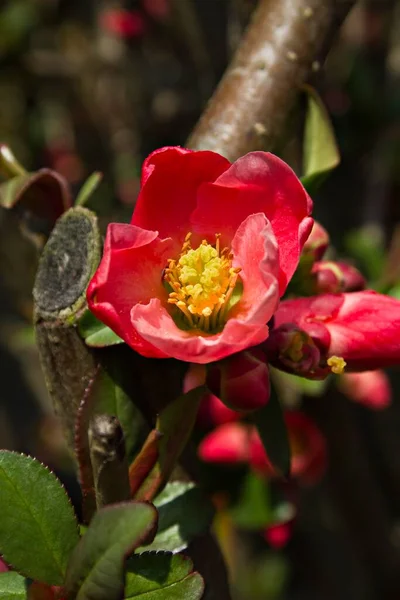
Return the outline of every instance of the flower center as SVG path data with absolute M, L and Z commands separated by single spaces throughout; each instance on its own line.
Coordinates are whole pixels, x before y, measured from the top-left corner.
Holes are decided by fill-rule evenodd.
M 241 269 L 232 267 L 233 255 L 227 247 L 220 250 L 220 234 L 216 234 L 215 246 L 211 245 L 204 239 L 196 249 L 192 249 L 190 240 L 192 233 L 187 233 L 179 258 L 168 260 L 168 266 L 165 271 L 164 279 L 173 290 L 169 293 L 168 303 L 175 305 L 179 310 L 184 320 L 184 325 L 207 332 L 211 332 L 222 328 L 226 321 L 229 310 L 232 305 L 232 297 Z

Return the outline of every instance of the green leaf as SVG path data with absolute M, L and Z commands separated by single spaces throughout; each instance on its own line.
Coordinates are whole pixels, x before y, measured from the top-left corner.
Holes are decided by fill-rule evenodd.
M 79 321 L 78 327 L 79 333 L 89 347 L 105 347 L 123 343 L 123 340 L 108 327 L 100 321 L 88 310 L 87 310 Z
M 290 473 L 290 469 L 291 455 L 289 441 L 284 419 L 283 411 L 278 397 L 272 383 L 271 386 L 271 395 L 268 403 L 263 407 L 252 414 L 252 419 L 255 424 L 269 459 L 274 468 L 284 477 L 288 477 Z
M 135 495 L 136 498 L 142 500 L 153 500 L 156 494 L 165 484 L 168 480 L 183 450 L 187 443 L 194 426 L 197 415 L 200 402 L 203 397 L 206 390 L 205 386 L 199 386 L 186 393 L 179 396 L 165 407 L 159 415 L 156 424 L 156 429 L 161 435 L 159 446 L 159 453 L 157 462 L 146 479 L 143 484 Z
M 231 515 L 233 520 L 238 526 L 246 529 L 259 530 L 264 528 L 272 522 L 274 514 L 271 504 L 270 492 L 268 482 L 265 477 L 262 477 L 250 471 L 245 479 L 242 492 L 238 503 L 231 511 Z
M 138 503 L 133 502 L 113 505 L 100 510 L 94 517 L 84 536 L 80 541 L 72 555 L 68 568 L 65 586 L 68 600 L 121 600 L 124 583 L 124 567 L 125 557 L 146 541 L 154 533 L 157 522 L 157 511 L 152 505 L 145 503 Z
M 6 177 L 15 177 L 26 174 L 26 170 L 19 162 L 16 158 L 12 151 L 8 146 L 4 144 L 0 144 L 0 173 Z
M 192 572 L 193 565 L 191 560 L 181 555 L 173 555 L 169 553 L 153 553 L 147 552 L 140 555 L 133 556 L 128 562 L 125 589 L 125 600 L 131 600 L 135 599 L 144 600 L 200 600 L 204 590 L 204 583 L 200 574 Z
M 0 451 L 0 552 L 6 561 L 25 576 L 54 585 L 61 585 L 65 575 L 68 559 L 79 538 L 77 524 L 73 510 L 65 491 L 56 477 L 45 467 L 33 458 L 8 451 Z
M 75 206 L 84 206 L 88 201 L 99 185 L 102 181 L 103 175 L 101 172 L 95 172 L 90 175 L 81 188 L 76 198 L 75 202 Z
M 8 572 L 0 573 L 0 600 L 27 600 L 27 590 L 26 579 L 22 576 L 15 572 Z
M 321 99 L 317 93 L 312 87 L 305 85 L 304 88 L 307 94 L 308 104 L 305 125 L 303 148 L 303 176 L 301 180 L 306 189 L 311 193 L 315 190 L 330 171 L 338 165 L 340 161 L 340 157 L 332 125 L 329 116 Z
M 191 482 L 183 482 L 176 481 L 167 484 L 162 493 L 158 495 L 154 502 L 159 512 L 159 519 L 158 532 L 152 543 L 140 551 L 160 550 L 178 552 L 187 548 L 192 539 L 208 530 L 213 518 L 214 512 L 213 506 L 200 489 Z

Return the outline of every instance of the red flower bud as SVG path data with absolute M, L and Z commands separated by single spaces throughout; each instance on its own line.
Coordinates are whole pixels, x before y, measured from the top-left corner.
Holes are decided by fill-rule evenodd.
M 339 387 L 345 395 L 354 401 L 362 404 L 371 409 L 377 410 L 381 410 L 390 405 L 392 394 L 389 380 L 386 374 L 381 370 L 374 370 L 372 371 L 365 371 L 361 373 L 345 373 L 340 379 Z
M 315 294 L 359 291 L 364 289 L 366 284 L 365 278 L 362 275 L 356 268 L 343 262 L 323 261 L 319 261 L 314 264 L 312 268 L 311 274 L 313 278 L 313 290 Z
M 341 357 L 347 364 L 348 370 L 353 371 L 371 370 L 400 363 L 400 301 L 390 297 L 370 291 L 341 294 L 330 294 L 284 301 L 280 305 L 275 315 L 275 325 L 279 326 L 286 323 L 294 323 L 309 334 L 321 352 L 321 356 L 329 361 L 329 357 Z
M 329 234 L 318 222 L 314 221 L 314 224 L 310 234 L 304 246 L 302 255 L 311 255 L 315 261 L 320 260 L 329 246 Z
M 226 406 L 236 411 L 249 412 L 257 409 L 263 406 L 268 402 L 270 394 L 269 373 L 265 353 L 259 348 L 251 348 L 253 349 L 235 354 L 211 366 L 207 382 L 212 392 L 220 398 Z
M 130 11 L 119 9 L 107 9 L 100 15 L 100 23 L 101 27 L 110 33 L 118 37 L 127 38 L 133 38 L 142 36 L 145 30 L 145 24 L 142 15 L 136 11 Z
M 290 540 L 292 536 L 294 522 L 292 518 L 292 520 L 274 524 L 267 527 L 264 532 L 264 537 L 272 549 L 279 550 L 286 546 Z
M 245 463 L 249 461 L 250 445 L 250 431 L 248 426 L 238 423 L 227 423 L 218 427 L 204 438 L 199 446 L 198 452 L 201 459 L 206 462 L 232 464 Z
M 240 419 L 242 414 L 227 407 L 217 396 L 210 392 L 206 392 L 201 402 L 198 414 L 197 421 L 200 426 L 207 428 L 212 427 Z M 191 364 L 185 375 L 183 383 L 183 392 L 186 393 L 194 388 L 205 384 L 206 380 L 206 369 L 203 365 L 195 364 Z M 218 382 L 219 377 L 217 372 Z
M 255 427 L 241 423 L 229 423 L 218 427 L 204 438 L 199 447 L 199 456 L 206 462 L 231 464 L 248 462 L 254 471 L 267 477 L 276 477 L 276 472 L 265 451 L 264 447 Z M 288 411 L 285 415 L 285 421 L 288 431 L 292 451 L 291 470 L 292 476 L 298 478 L 302 483 L 312 484 L 320 478 L 324 471 L 326 463 L 326 449 L 324 437 L 314 423 L 305 414 L 295 411 Z

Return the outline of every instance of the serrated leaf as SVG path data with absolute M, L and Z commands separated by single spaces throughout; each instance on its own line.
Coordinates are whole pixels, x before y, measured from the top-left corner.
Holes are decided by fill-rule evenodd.
M 306 90 L 308 104 L 305 125 L 303 148 L 303 175 L 301 180 L 306 189 L 310 192 L 314 191 L 329 172 L 338 165 L 340 161 L 340 157 L 333 128 L 327 111 L 321 99 L 315 90 L 307 85 L 303 85 L 305 92 Z
M 214 514 L 213 506 L 200 489 L 192 482 L 177 482 L 168 483 L 162 493 L 158 495 L 154 502 L 159 514 L 159 521 L 158 532 L 152 543 L 140 551 L 147 551 L 162 550 L 176 553 L 184 550 L 195 537 L 207 531 L 212 521 Z
M 79 321 L 78 328 L 80 335 L 84 339 L 86 344 L 91 347 L 105 347 L 123 343 L 122 339 L 108 327 L 100 321 L 88 310 L 87 310 Z
M 86 204 L 101 182 L 104 175 L 100 172 L 93 172 L 84 183 L 81 188 L 76 198 L 75 202 L 75 206 L 83 206 Z
M 0 573 L 0 600 L 27 600 L 27 590 L 26 579 L 22 576 L 15 572 L 8 572 Z
M 25 576 L 54 585 L 61 585 L 65 575 L 68 559 L 79 538 L 77 524 L 73 510 L 65 491 L 54 474 L 36 460 L 30 457 L 13 452 L 0 451 L 0 552 L 6 561 Z
M 282 408 L 280 402 L 273 385 L 271 385 L 271 393 L 269 401 L 266 405 L 252 414 L 252 419 L 256 426 L 266 452 L 271 463 L 277 471 L 284 477 L 288 477 L 290 472 L 291 455 L 289 441 Z
M 147 552 L 140 555 L 133 556 L 128 562 L 125 589 L 125 600 L 182 600 L 198 600 L 203 596 L 204 584 L 202 577 L 197 573 L 192 573 L 193 565 L 190 559 L 181 555 L 173 555 L 169 553 L 151 553 Z
M 124 567 L 125 557 L 142 544 L 154 533 L 157 523 L 157 511 L 151 504 L 132 502 L 109 506 L 99 511 L 94 517 L 84 536 L 80 541 L 72 555 L 68 568 L 65 586 L 68 600 L 120 600 L 123 591 L 124 581 Z

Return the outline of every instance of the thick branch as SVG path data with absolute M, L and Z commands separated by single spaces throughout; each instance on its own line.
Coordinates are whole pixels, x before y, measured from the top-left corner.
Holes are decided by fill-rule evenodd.
M 86 387 L 96 371 L 96 361 L 92 353 L 78 334 L 76 324 L 80 316 L 86 309 L 86 288 L 100 258 L 100 236 L 95 215 L 84 208 L 74 208 L 65 213 L 58 221 L 45 247 L 40 261 L 33 292 L 35 304 L 35 326 L 38 349 L 48 389 L 53 402 L 56 414 L 60 417 L 70 449 L 74 449 L 74 437 L 76 413 Z
M 327 40 L 331 40 L 333 30 L 337 28 L 355 1 L 349 0 L 261 0 L 234 58 L 198 124 L 188 141 L 188 146 L 194 149 L 206 149 L 216 151 L 232 160 L 252 150 L 266 148 L 271 149 L 280 135 L 286 118 L 294 102 L 300 86 L 308 79 L 313 70 L 318 69 L 321 53 L 327 50 Z

